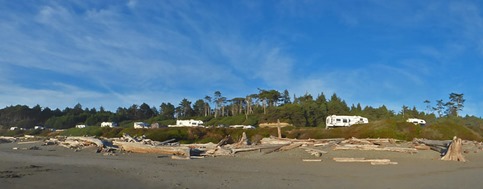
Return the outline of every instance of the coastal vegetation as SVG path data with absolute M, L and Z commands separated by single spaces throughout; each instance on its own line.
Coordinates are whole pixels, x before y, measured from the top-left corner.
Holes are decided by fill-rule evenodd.
M 25 105 L 8 106 L 0 110 L 0 135 L 35 134 L 49 134 L 45 131 L 28 130 L 10 131 L 9 127 L 16 127 L 30 129 L 39 125 L 53 129 L 63 129 L 66 135 L 89 135 L 109 137 L 118 137 L 124 133 L 128 133 L 132 135 L 145 135 L 149 138 L 160 140 L 175 138 L 181 141 L 190 142 L 198 142 L 217 141 L 227 135 L 240 136 L 243 130 L 217 127 L 229 125 L 257 125 L 261 123 L 274 123 L 278 121 L 288 123 L 295 127 L 283 128 L 283 135 L 293 138 L 368 137 L 386 137 L 409 140 L 415 137 L 438 139 L 451 139 L 455 134 L 462 138 L 479 140 L 483 134 L 483 119 L 473 116 L 461 116 L 460 113 L 464 106 L 463 94 L 451 93 L 448 101 L 436 100 L 433 106 L 429 100 L 422 102 L 427 106 L 425 111 L 418 110 L 415 106 L 411 108 L 405 105 L 398 111 L 390 110 L 384 105 L 379 107 L 363 106 L 358 103 L 350 106 L 335 93 L 328 98 L 322 92 L 315 97 L 309 94 L 290 97 L 289 91 L 264 90 L 259 88 L 259 93 L 229 99 L 223 96 L 220 91 L 215 91 L 213 96 L 206 96 L 202 99 L 196 100 L 194 104 L 185 98 L 176 106 L 170 103 L 163 102 L 157 107 L 144 103 L 140 105 L 134 104 L 129 107 L 119 107 L 115 112 L 99 108 L 85 108 L 79 103 L 72 107 L 67 107 L 62 110 L 39 106 L 29 107 Z M 370 124 L 353 126 L 349 128 L 341 128 L 325 130 L 325 117 L 333 115 L 359 115 L 370 119 Z M 193 119 L 202 120 L 208 128 L 176 128 L 144 129 L 132 129 L 133 122 L 142 121 L 148 123 L 158 123 L 161 127 L 176 123 L 176 119 Z M 254 130 L 246 130 L 254 139 L 276 134 L 276 129 L 264 128 L 258 128 Z M 423 127 L 404 122 L 408 118 L 414 117 L 426 120 L 427 124 Z M 100 123 L 107 121 L 119 123 L 120 128 L 101 128 Z M 80 124 L 89 126 L 82 129 L 73 127 Z

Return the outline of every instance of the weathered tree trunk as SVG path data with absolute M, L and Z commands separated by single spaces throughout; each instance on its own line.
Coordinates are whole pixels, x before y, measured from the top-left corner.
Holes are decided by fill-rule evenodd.
M 244 133 L 243 131 L 242 136 L 240 140 L 237 144 L 237 146 L 243 146 L 250 145 L 250 143 L 247 137 L 245 131 Z
M 455 136 L 452 141 L 449 147 L 448 146 L 448 150 L 446 153 L 441 159 L 441 160 L 460 161 L 464 162 L 466 161 L 463 155 L 462 154 L 462 140 L 459 138 L 458 138 Z

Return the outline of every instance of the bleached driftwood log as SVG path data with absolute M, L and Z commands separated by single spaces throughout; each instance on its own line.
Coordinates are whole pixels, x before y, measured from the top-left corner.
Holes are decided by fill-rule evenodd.
M 303 143 L 297 142 L 287 145 L 283 145 L 279 150 L 281 151 L 285 151 L 300 147 L 301 145 L 302 147 Z
M 88 145 L 89 144 L 93 144 L 97 146 L 98 147 L 104 147 L 104 146 L 103 142 L 99 139 L 92 137 L 67 137 L 66 141 L 67 140 L 71 140 L 78 141 L 82 143 L 84 143 Z
M 423 145 L 429 146 L 430 149 L 437 152 L 441 153 L 443 155 L 447 152 L 449 144 L 451 143 L 451 140 L 437 140 L 419 139 L 414 139 L 413 142 L 413 144 L 418 145 L 425 144 Z
M 279 149 L 286 145 L 258 145 L 256 146 L 244 148 L 233 148 L 231 149 L 231 153 L 234 154 L 240 152 L 254 151 L 258 150 L 269 149 Z
M 340 144 L 361 144 L 372 145 L 373 143 L 367 140 L 363 139 L 358 139 L 354 137 L 351 138 L 340 142 Z
M 334 150 L 364 150 L 383 151 L 400 152 L 407 153 L 417 153 L 417 150 L 414 148 L 393 147 L 382 147 L 384 148 L 363 145 L 359 145 L 361 146 L 338 146 L 334 147 Z
M 441 159 L 442 160 L 456 161 L 460 161 L 465 162 L 466 160 L 462 154 L 462 141 L 461 139 L 454 136 L 454 137 L 451 143 L 448 148 L 447 152 L 446 153 Z
M 285 140 L 276 138 L 269 137 L 271 138 L 264 138 L 259 142 L 262 144 L 282 144 L 287 145 L 292 143 L 293 142 L 289 140 Z
M 155 146 L 141 143 L 125 142 L 117 141 L 113 141 L 114 145 L 116 145 L 120 147 L 125 151 L 137 153 L 144 153 L 165 154 L 169 154 L 181 156 L 190 156 L 190 148 L 185 146 Z
M 0 143 L 9 143 L 16 142 L 18 139 L 15 137 L 0 136 Z
M 337 162 L 390 162 L 390 159 L 373 159 L 357 158 L 342 158 L 334 157 L 333 160 Z
M 320 162 L 323 160 L 321 159 L 302 159 L 303 162 Z
M 391 160 L 389 159 L 374 159 L 356 158 L 336 158 L 338 157 L 332 159 L 337 162 L 350 162 L 348 163 L 355 162 L 360 162 L 364 163 L 368 162 L 372 165 L 392 165 L 399 164 L 396 162 L 391 162 Z

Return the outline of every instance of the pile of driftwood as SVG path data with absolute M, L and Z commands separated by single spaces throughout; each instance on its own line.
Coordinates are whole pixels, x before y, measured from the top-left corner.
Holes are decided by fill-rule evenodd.
M 145 137 L 135 138 L 137 137 L 132 137 L 127 134 L 123 134 L 122 138 L 118 140 L 113 140 L 113 145 L 118 147 L 122 150 L 127 152 L 142 153 L 166 154 L 171 154 L 177 156 L 190 157 L 190 148 L 186 146 L 173 145 L 169 144 L 176 139 L 171 139 L 163 142 L 153 141 L 149 139 L 145 139 Z
M 293 139 L 277 137 L 268 137 L 261 139 L 256 145 L 251 142 L 244 132 L 238 141 L 234 141 L 232 137 L 228 135 L 216 144 L 212 143 L 202 144 L 180 144 L 174 139 L 163 141 L 154 141 L 143 136 L 137 137 L 132 137 L 127 134 L 123 134 L 122 138 L 100 139 L 93 137 L 58 137 L 45 139 L 43 145 L 57 145 L 76 150 L 76 151 L 90 147 L 96 147 L 98 152 L 104 152 L 110 155 L 117 151 L 131 152 L 136 153 L 148 153 L 173 155 L 172 159 L 187 159 L 198 158 L 208 156 L 234 156 L 238 153 L 253 151 L 259 151 L 260 153 L 267 154 L 279 151 L 286 151 L 294 149 L 302 149 L 311 155 L 320 159 L 305 159 L 302 161 L 321 161 L 320 157 L 324 154 L 328 153 L 326 149 L 337 150 L 352 150 L 400 152 L 413 154 L 421 150 L 433 150 L 441 153 L 441 160 L 466 161 L 462 153 L 469 153 L 468 149 L 464 150 L 461 145 L 474 145 L 476 148 L 475 152 L 483 150 L 482 143 L 473 141 L 465 141 L 456 137 L 452 140 L 438 140 L 416 139 L 410 142 L 393 139 L 374 139 L 370 138 L 364 139 L 351 138 L 347 139 L 342 138 L 324 139 Z M 332 159 L 337 162 L 369 162 L 373 165 L 379 165 L 398 164 L 387 159 L 371 159 L 347 157 L 337 157 Z M 21 139 L 14 137 L 0 137 L 0 142 L 17 142 Z M 25 140 L 33 137 L 27 137 Z
M 352 139 L 348 139 L 341 142 L 332 149 L 337 150 L 361 150 L 382 151 L 398 152 L 409 153 L 417 153 L 417 149 L 413 148 L 402 147 L 394 146 L 387 146 L 390 144 L 400 143 L 401 141 L 393 139 L 364 139 L 350 138 Z

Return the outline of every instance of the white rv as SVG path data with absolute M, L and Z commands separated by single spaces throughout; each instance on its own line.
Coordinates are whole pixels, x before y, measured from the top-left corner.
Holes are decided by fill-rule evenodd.
M 355 124 L 365 124 L 369 122 L 367 118 L 359 116 L 355 116 L 335 115 L 331 115 L 326 118 L 326 129 L 333 127 L 349 127 Z
M 199 120 L 195 120 L 192 119 L 188 120 L 178 120 L 176 121 L 176 125 L 168 125 L 168 127 L 203 127 L 203 121 Z
M 424 125 L 426 124 L 426 121 L 422 119 L 414 118 L 409 118 L 405 121 L 407 122 L 414 123 L 412 124 L 418 125 L 418 124 L 423 126 Z
M 135 122 L 134 121 L 133 126 L 135 129 L 140 129 L 149 128 L 149 124 L 142 122 Z
M 101 127 L 108 127 L 113 128 L 118 126 L 117 123 L 113 122 L 102 122 L 101 125 Z
M 77 125 L 74 127 L 79 128 L 85 128 L 87 126 L 85 125 Z
M 34 129 L 37 130 L 43 130 L 46 129 L 42 126 L 34 126 Z

